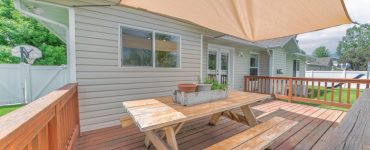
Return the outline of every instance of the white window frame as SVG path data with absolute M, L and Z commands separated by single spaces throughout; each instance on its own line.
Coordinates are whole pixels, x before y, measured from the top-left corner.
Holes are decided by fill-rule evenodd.
M 135 26 L 130 25 L 126 24 L 119 24 L 119 28 L 118 48 L 118 66 L 121 68 L 144 68 L 163 69 L 181 69 L 182 67 L 182 36 L 179 34 L 172 33 L 153 29 Z M 152 58 L 153 56 L 152 62 L 152 66 L 123 66 L 122 63 L 122 48 L 123 44 L 122 37 L 122 31 L 124 27 L 140 30 L 151 32 L 152 32 L 152 48 L 153 46 L 152 53 Z M 179 60 L 178 65 L 177 67 L 156 67 L 156 62 L 155 55 L 156 57 L 155 41 L 155 37 L 156 33 L 165 34 L 173 36 L 178 36 L 179 38 L 178 62 Z
M 250 56 L 255 55 L 257 56 L 257 63 L 256 61 L 257 67 L 251 67 L 251 64 L 249 64 L 250 69 L 255 68 L 257 68 L 257 76 L 261 75 L 260 74 L 260 67 L 259 69 L 260 65 L 260 57 L 259 53 L 251 52 L 250 51 L 249 63 L 251 58 L 253 58 Z M 249 69 L 249 74 L 251 74 L 250 71 Z

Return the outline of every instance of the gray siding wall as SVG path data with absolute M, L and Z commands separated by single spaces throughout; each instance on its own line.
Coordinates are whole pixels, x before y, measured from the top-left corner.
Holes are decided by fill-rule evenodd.
M 296 57 L 296 59 L 300 60 L 300 69 L 299 73 L 300 73 L 299 77 L 305 77 L 305 72 L 306 68 L 304 67 L 306 67 L 305 63 L 306 65 L 305 61 L 306 63 L 306 58 L 300 57 Z
M 250 71 L 250 57 L 251 53 L 257 53 L 259 56 L 259 76 L 269 76 L 269 56 L 266 51 L 262 50 L 253 50 L 241 48 L 236 48 L 235 54 L 235 60 L 234 65 L 235 63 L 234 70 L 234 89 L 239 90 L 244 90 L 244 76 L 249 75 Z M 238 55 L 241 50 L 244 54 L 244 56 L 238 56 Z
M 84 8 L 75 8 L 76 41 L 77 69 L 77 81 L 79 84 L 79 96 L 81 127 L 81 132 L 115 125 L 119 125 L 119 119 L 125 112 L 122 106 L 123 101 L 169 95 L 179 82 L 197 82 L 200 74 L 200 57 L 201 41 L 200 30 L 190 25 L 156 15 L 132 9 L 120 7 L 88 7 Z M 182 36 L 181 55 L 181 69 L 145 68 L 123 68 L 119 67 L 118 51 L 119 39 L 119 28 L 120 24 L 125 24 L 167 32 L 178 34 Z
M 263 51 L 259 52 L 259 60 L 260 58 L 259 63 L 259 76 L 269 76 L 270 72 L 269 65 L 269 56 L 267 52 L 268 51 Z
M 287 53 L 286 66 L 286 76 L 293 76 L 293 63 L 294 57 L 292 55 L 288 54 Z
M 244 77 L 245 75 L 249 75 L 250 69 L 249 71 L 250 61 L 250 51 L 246 49 L 238 48 L 235 51 L 236 56 L 235 54 L 234 69 L 234 89 L 239 90 L 244 90 Z M 241 56 L 237 55 L 241 52 L 245 53 L 244 54 L 244 56 Z
M 293 60 L 299 60 L 300 62 L 300 68 L 299 77 L 304 77 L 305 75 L 305 63 L 306 59 L 305 58 L 294 55 L 288 53 L 283 49 L 274 49 L 273 54 L 273 64 L 272 68 L 273 68 L 272 72 L 272 76 L 286 76 L 290 77 L 293 76 Z M 277 74 L 277 69 L 281 69 L 283 70 L 283 74 Z
M 287 69 L 287 56 L 285 50 L 281 49 L 274 49 L 272 54 L 273 56 L 273 61 L 272 72 L 272 76 L 290 76 L 286 73 L 288 72 Z M 282 68 L 283 74 L 277 74 L 277 70 Z
M 305 77 L 305 63 L 306 59 L 299 56 L 288 54 L 287 55 L 287 70 L 288 74 L 286 75 L 291 76 L 293 76 L 293 61 L 295 60 L 299 60 L 300 66 L 299 74 L 297 74 L 297 77 Z
M 125 112 L 122 106 L 123 101 L 169 95 L 178 83 L 188 82 L 195 83 L 199 81 L 201 66 L 203 78 L 207 75 L 207 55 L 208 43 L 204 42 L 202 62 L 202 67 L 201 64 L 201 30 L 195 26 L 160 16 L 137 10 L 121 7 L 87 7 L 85 8 L 75 8 L 77 72 L 77 81 L 79 84 L 79 96 L 81 127 L 81 132 L 117 125 L 119 125 L 119 119 Z M 148 68 L 123 68 L 119 67 L 120 62 L 119 57 L 119 26 L 124 24 L 182 35 L 181 36 L 181 69 Z M 269 57 L 266 51 L 262 50 L 251 50 L 240 47 L 234 47 L 235 51 L 231 52 L 231 67 L 234 71 L 230 74 L 230 78 L 235 77 L 232 86 L 238 90 L 243 90 L 244 76 L 249 74 L 249 62 L 250 52 L 255 52 L 259 53 L 259 73 L 264 76 L 269 75 Z M 286 74 L 287 68 L 287 55 L 285 51 L 281 50 L 273 53 L 275 58 L 273 69 L 282 68 Z M 238 56 L 239 51 L 243 51 L 245 56 Z

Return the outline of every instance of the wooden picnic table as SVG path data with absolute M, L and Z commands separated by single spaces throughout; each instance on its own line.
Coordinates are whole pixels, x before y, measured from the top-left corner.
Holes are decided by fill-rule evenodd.
M 209 125 L 215 125 L 221 116 L 224 116 L 232 120 L 251 126 L 257 125 L 258 123 L 250 107 L 250 104 L 267 99 L 271 98 L 271 95 L 236 91 L 230 91 L 228 98 L 221 100 L 190 106 L 184 106 L 173 102 L 172 96 L 168 96 L 149 99 L 122 102 L 124 107 L 140 130 L 146 134 L 145 145 L 149 146 L 151 142 L 158 149 L 172 149 L 177 150 L 178 148 L 177 142 L 175 136 L 183 126 L 184 122 L 211 115 L 212 115 Z M 238 114 L 231 111 L 231 109 L 240 108 L 244 114 Z M 167 142 L 163 141 L 164 137 L 166 137 Z M 156 131 L 165 131 L 160 133 Z

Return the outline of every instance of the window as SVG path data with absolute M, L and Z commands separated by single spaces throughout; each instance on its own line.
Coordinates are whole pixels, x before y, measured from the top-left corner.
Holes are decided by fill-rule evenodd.
M 153 64 L 153 48 L 152 41 L 153 33 L 149 31 L 140 30 L 131 28 L 126 28 L 126 27 L 122 29 L 122 66 L 152 66 Z
M 208 54 L 209 55 L 208 58 L 208 69 L 211 70 L 216 70 L 217 56 L 217 52 L 213 51 L 209 51 Z
M 251 54 L 250 61 L 250 75 L 254 75 L 257 76 L 258 74 L 258 55 L 256 54 Z
M 179 45 L 180 37 L 178 36 L 174 36 L 166 34 L 156 33 L 155 33 L 156 61 L 156 67 L 173 67 L 171 68 L 179 67 Z
M 181 37 L 179 36 L 153 31 L 145 29 L 139 29 L 125 26 L 121 28 L 122 45 L 121 56 L 121 66 L 128 67 L 157 67 L 172 68 L 176 68 L 180 67 L 180 43 Z

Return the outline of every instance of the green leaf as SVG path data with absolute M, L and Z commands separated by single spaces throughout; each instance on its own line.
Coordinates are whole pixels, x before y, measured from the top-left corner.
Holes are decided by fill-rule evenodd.
M 16 46 L 25 44 L 34 46 L 40 49 L 42 52 L 43 57 L 36 60 L 34 64 L 41 65 L 59 65 L 67 63 L 66 46 L 64 43 L 34 19 L 29 17 L 24 16 L 14 8 L 13 4 L 13 0 L 0 0 L 0 63 L 19 63 L 19 58 L 11 56 L 10 51 L 11 48 Z

